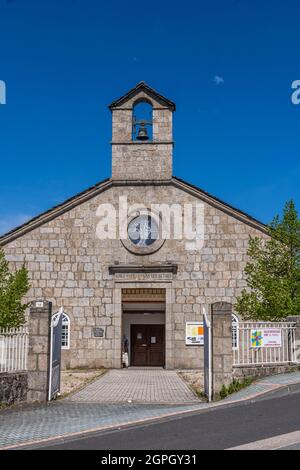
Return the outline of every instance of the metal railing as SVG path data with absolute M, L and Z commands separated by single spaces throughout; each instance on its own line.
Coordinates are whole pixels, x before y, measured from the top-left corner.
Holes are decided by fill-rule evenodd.
M 234 325 L 233 344 L 233 367 L 246 366 L 269 365 L 292 364 L 298 362 L 296 353 L 295 334 L 296 328 L 294 323 L 286 322 L 239 322 Z
M 20 328 L 0 328 L 0 372 L 7 372 L 22 371 L 27 370 L 28 342 L 28 331 L 26 327 L 22 327 Z

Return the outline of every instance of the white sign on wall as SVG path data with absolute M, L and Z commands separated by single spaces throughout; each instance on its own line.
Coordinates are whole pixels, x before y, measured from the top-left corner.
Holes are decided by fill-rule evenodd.
M 186 322 L 186 345 L 203 345 L 204 343 L 204 330 L 203 323 L 201 322 Z

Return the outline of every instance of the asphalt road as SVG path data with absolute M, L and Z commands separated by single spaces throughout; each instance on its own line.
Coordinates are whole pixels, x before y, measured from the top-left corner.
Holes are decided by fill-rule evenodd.
M 58 449 L 135 450 L 139 449 L 146 450 L 152 450 L 224 449 L 300 430 L 300 393 L 295 393 L 282 397 L 262 400 L 255 403 L 244 404 L 192 414 L 149 424 L 135 426 L 125 429 L 99 433 L 71 441 L 62 442 L 52 446 L 42 447 L 44 449 Z

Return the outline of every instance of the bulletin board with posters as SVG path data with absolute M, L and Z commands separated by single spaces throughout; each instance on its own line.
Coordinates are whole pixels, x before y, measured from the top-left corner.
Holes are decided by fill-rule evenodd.
M 186 322 L 186 345 L 191 345 L 200 346 L 204 344 L 204 329 L 203 322 Z

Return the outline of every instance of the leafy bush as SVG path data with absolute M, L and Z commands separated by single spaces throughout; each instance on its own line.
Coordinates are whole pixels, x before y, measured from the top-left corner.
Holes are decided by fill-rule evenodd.
M 25 266 L 14 272 L 10 272 L 8 263 L 5 257 L 4 251 L 0 247 L 0 327 L 4 328 L 9 327 L 18 327 L 24 324 L 25 320 L 25 311 L 29 304 L 25 303 L 22 303 L 22 299 L 27 293 L 30 288 L 28 277 L 28 272 Z
M 263 321 L 279 321 L 288 316 L 299 314 L 300 308 L 300 221 L 293 200 L 285 204 L 282 218 L 277 216 L 269 226 L 269 232 L 270 238 L 266 240 L 258 237 L 250 238 L 248 248 L 248 255 L 250 259 L 245 268 L 246 279 L 248 288 L 243 290 L 235 305 L 235 309 L 244 320 Z

